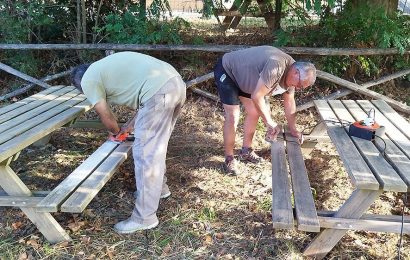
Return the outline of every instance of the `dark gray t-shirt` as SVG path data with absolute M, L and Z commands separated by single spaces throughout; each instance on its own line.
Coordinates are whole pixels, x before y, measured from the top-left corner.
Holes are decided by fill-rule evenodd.
M 284 87 L 284 74 L 295 61 L 292 57 L 278 49 L 270 46 L 259 46 L 231 52 L 224 55 L 222 59 L 222 65 L 228 74 L 237 84 L 242 91 L 249 94 L 252 94 L 256 87 L 259 78 L 261 78 L 265 85 L 269 88 L 273 90 L 278 86 Z

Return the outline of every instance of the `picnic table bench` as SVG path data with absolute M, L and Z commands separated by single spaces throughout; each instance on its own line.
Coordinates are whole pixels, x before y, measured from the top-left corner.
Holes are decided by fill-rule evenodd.
M 70 86 L 55 86 L 13 104 L 0 108 L 0 185 L 7 195 L 0 197 L 0 206 L 10 206 L 20 208 L 37 227 L 49 242 L 54 243 L 70 239 L 70 237 L 50 213 L 59 211 L 77 213 L 82 212 L 113 174 L 119 166 L 127 157 L 131 148 L 131 141 L 118 144 L 111 142 L 106 142 L 91 155 L 56 187 L 44 197 L 36 197 L 10 166 L 11 161 L 16 160 L 23 149 L 49 135 L 54 131 L 73 122 L 76 118 L 91 108 L 91 106 L 82 93 Z

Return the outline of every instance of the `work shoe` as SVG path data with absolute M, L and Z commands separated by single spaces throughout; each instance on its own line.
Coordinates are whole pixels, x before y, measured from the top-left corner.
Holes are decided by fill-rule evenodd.
M 263 160 L 261 157 L 256 154 L 252 148 L 243 147 L 240 151 L 239 154 L 239 159 L 242 161 L 248 162 L 256 164 L 262 162 Z
M 164 199 L 169 197 L 171 194 L 170 190 L 169 189 L 168 185 L 164 186 L 166 187 L 163 186 L 160 197 L 160 199 Z M 135 200 L 137 198 L 137 194 L 138 194 L 136 190 L 133 194 Z
M 154 228 L 160 223 L 157 219 L 154 223 L 150 224 L 142 224 L 137 222 L 135 218 L 132 216 L 126 220 L 119 222 L 118 223 L 114 225 L 114 229 L 117 233 L 122 234 L 128 234 L 133 233 L 137 231 L 145 230 Z
M 225 172 L 229 175 L 238 175 L 239 173 L 238 167 L 238 163 L 236 159 L 232 156 L 227 156 L 225 159 L 225 161 L 223 167 Z

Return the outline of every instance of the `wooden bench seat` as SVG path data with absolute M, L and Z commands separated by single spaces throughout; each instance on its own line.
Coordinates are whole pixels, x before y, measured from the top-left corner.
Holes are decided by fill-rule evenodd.
M 282 131 L 276 142 L 273 142 L 271 146 L 272 166 L 272 219 L 274 228 L 289 229 L 294 228 L 294 219 L 296 219 L 296 225 L 298 230 L 312 232 L 320 232 L 320 227 L 318 217 L 311 190 L 306 168 L 304 162 L 300 145 L 295 137 L 292 136 L 287 132 Z M 290 186 L 290 182 L 288 168 L 288 164 L 289 166 L 292 186 Z
M 132 142 L 126 142 L 119 144 L 113 142 L 107 141 L 100 147 L 78 167 L 44 198 L 35 207 L 38 212 L 65 212 L 78 213 L 82 212 L 85 208 L 97 194 L 118 168 L 121 163 L 125 161 L 129 153 L 132 146 Z

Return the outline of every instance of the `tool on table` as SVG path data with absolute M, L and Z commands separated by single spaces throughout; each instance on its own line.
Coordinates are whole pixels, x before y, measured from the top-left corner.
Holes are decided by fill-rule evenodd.
M 370 108 L 367 118 L 363 120 L 355 122 L 349 126 L 349 135 L 371 141 L 375 139 L 376 136 L 380 136 L 379 137 L 383 135 L 385 131 L 385 127 L 384 126 L 380 126 L 375 120 L 375 110 Z
M 114 142 L 119 144 L 125 141 L 134 141 L 134 135 L 131 133 L 126 133 L 128 132 L 117 135 L 111 135 L 109 138 L 110 141 Z

